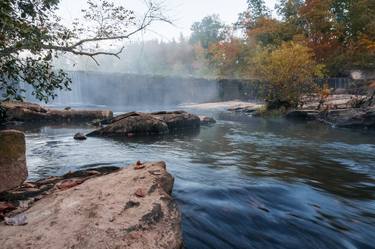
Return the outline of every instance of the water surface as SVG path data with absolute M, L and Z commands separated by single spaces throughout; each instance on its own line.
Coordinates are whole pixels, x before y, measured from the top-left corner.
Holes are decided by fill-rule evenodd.
M 64 126 L 27 128 L 27 157 L 31 180 L 53 175 L 60 175 L 73 170 L 110 165 L 123 166 L 138 160 L 146 161 L 163 160 L 167 162 L 168 169 L 175 177 L 174 195 L 183 213 L 183 229 L 185 244 L 188 249 L 269 248 L 295 248 L 336 249 L 375 248 L 375 133 L 370 131 L 335 129 L 314 123 L 292 123 L 282 119 L 266 119 L 251 118 L 220 112 L 210 113 L 218 119 L 218 123 L 211 127 L 203 127 L 199 133 L 165 137 L 157 139 L 143 139 L 117 140 L 105 138 L 90 138 L 84 142 L 71 139 L 76 132 L 88 132 L 92 129 L 87 126 Z

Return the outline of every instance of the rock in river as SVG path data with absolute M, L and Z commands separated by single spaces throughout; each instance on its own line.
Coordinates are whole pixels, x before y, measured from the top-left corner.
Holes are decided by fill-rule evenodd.
M 139 113 L 132 113 L 119 116 L 114 118 L 108 126 L 104 127 L 93 132 L 87 135 L 90 136 L 120 136 L 124 135 L 128 136 L 128 134 L 147 135 L 167 134 L 169 132 L 167 124 L 159 119 L 149 114 Z
M 215 124 L 216 122 L 216 120 L 214 118 L 206 116 L 199 116 L 201 125 L 206 125 Z
M 14 130 L 4 130 L 0 132 L 0 192 L 2 192 L 19 186 L 27 179 L 28 173 L 26 163 L 25 146 L 25 136 L 22 132 Z
M 182 111 L 178 111 L 174 112 L 141 113 L 135 112 L 127 113 L 113 118 L 113 119 L 105 122 L 110 124 L 87 135 L 89 136 L 125 136 L 130 137 L 142 135 L 158 135 L 172 133 L 177 131 L 181 131 L 186 129 L 190 130 L 199 129 L 200 125 L 200 120 L 198 116 Z
M 77 140 L 85 140 L 88 138 L 82 133 L 77 133 L 74 135 L 74 139 Z
M 1 248 L 13 249 L 20 248 L 41 249 L 54 248 L 97 249 L 101 248 L 156 249 L 160 248 L 167 249 L 182 249 L 181 218 L 179 210 L 171 195 L 173 183 L 173 177 L 168 173 L 164 162 L 144 163 L 145 168 L 136 170 L 133 165 L 115 172 L 102 176 L 91 178 L 79 185 L 65 189 L 58 189 L 33 204 L 29 209 L 22 213 L 27 219 L 27 224 L 23 226 L 7 226 L 0 222 L 0 240 Z M 141 198 L 136 195 L 141 192 L 143 193 Z

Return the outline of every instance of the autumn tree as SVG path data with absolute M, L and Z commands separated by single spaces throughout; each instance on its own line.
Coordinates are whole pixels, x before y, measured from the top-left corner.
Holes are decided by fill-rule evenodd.
M 106 49 L 109 45 L 129 38 L 151 25 L 154 21 L 167 19 L 161 14 L 161 6 L 148 1 L 147 11 L 143 17 L 137 18 L 134 12 L 124 7 L 105 0 L 88 0 L 88 9 L 82 10 L 83 16 L 81 20 L 76 20 L 70 28 L 61 24 L 60 19 L 55 13 L 58 8 L 59 0 L 1 0 L 0 6 L 0 101 L 6 99 L 22 99 L 27 85 L 31 87 L 32 93 L 37 99 L 47 101 L 54 97 L 56 89 L 69 89 L 70 81 L 67 73 L 53 66 L 53 60 L 64 54 L 83 56 L 91 58 L 95 63 L 99 63 L 96 58 L 100 55 L 106 55 L 118 57 L 122 51 L 122 47 L 115 51 Z
M 244 65 L 244 61 L 242 59 L 243 52 L 242 43 L 240 39 L 233 38 L 228 41 L 219 42 L 211 45 L 209 49 L 209 53 L 211 54 L 210 62 L 214 67 L 218 69 L 219 76 L 229 78 L 233 78 L 238 76 L 240 69 L 241 65 Z
M 297 106 L 301 100 L 302 96 L 315 93 L 316 88 L 315 79 L 322 77 L 324 74 L 324 66 L 315 62 L 313 52 L 310 48 L 293 42 L 286 42 L 276 49 L 260 48 L 253 59 L 253 66 L 254 74 L 265 82 L 264 86 L 266 94 L 266 99 L 269 109 L 276 109 L 282 106 L 288 108 Z
M 375 68 L 375 53 L 373 48 L 375 39 L 375 2 L 371 0 L 324 0 L 320 1 L 314 0 L 306 0 L 299 10 L 300 17 L 303 22 L 303 27 L 304 33 L 309 43 L 309 47 L 313 49 L 318 59 L 321 63 L 325 63 L 332 74 L 338 74 L 346 69 L 361 68 Z

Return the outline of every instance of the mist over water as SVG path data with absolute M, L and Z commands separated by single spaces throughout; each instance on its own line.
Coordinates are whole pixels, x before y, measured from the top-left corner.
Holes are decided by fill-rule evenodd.
M 174 108 L 179 105 L 189 103 L 200 103 L 218 100 L 219 96 L 218 86 L 216 80 L 154 76 L 129 74 L 111 73 L 79 72 L 70 72 L 70 76 L 72 80 L 71 91 L 57 91 L 57 97 L 48 104 L 57 107 L 104 107 L 119 111 L 157 109 L 167 109 Z M 35 100 L 29 93 L 28 100 Z

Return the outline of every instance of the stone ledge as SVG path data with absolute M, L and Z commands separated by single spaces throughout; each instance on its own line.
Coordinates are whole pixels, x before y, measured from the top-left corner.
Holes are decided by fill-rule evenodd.
M 143 164 L 139 163 L 103 176 L 88 179 L 79 185 L 67 184 L 65 188 L 57 188 L 51 193 L 38 201 L 23 213 L 27 218 L 27 224 L 23 226 L 8 226 L 0 222 L 0 243 L 4 249 L 27 248 L 89 248 L 93 249 L 100 248 L 134 248 L 155 249 L 159 248 L 174 249 L 182 248 L 181 217 L 177 205 L 170 195 L 172 190 L 174 178 L 166 171 L 165 162 Z

